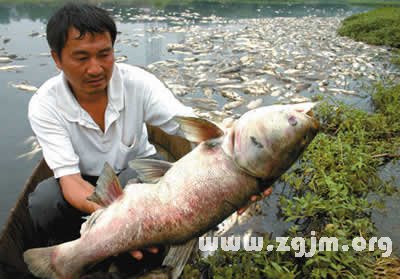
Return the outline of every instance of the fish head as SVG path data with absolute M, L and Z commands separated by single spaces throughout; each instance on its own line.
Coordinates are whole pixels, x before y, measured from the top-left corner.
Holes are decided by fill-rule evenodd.
M 319 126 L 319 122 L 313 117 L 312 110 L 316 103 L 306 103 L 287 105 L 277 105 L 262 107 L 249 111 L 241 116 L 236 122 L 230 133 L 231 149 L 231 155 L 236 165 L 245 172 L 255 177 L 260 178 L 276 179 L 286 171 L 295 161 L 313 139 L 317 133 Z

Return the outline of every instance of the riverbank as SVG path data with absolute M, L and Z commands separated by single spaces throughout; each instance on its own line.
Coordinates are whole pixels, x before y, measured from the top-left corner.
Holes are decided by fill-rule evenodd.
M 400 48 L 400 8 L 386 7 L 351 16 L 345 19 L 338 31 L 339 35 L 349 37 L 357 41 L 361 41 L 375 45 L 384 45 L 396 48 Z
M 384 207 L 380 198 L 389 197 L 400 200 L 400 186 L 394 182 L 399 180 L 383 179 L 379 174 L 380 169 L 390 161 L 398 160 L 400 147 L 400 83 L 391 81 L 370 87 L 369 91 L 373 108 L 370 113 L 364 111 L 331 99 L 322 102 L 318 109 L 317 114 L 322 123 L 322 131 L 308 148 L 298 164 L 281 178 L 280 183 L 284 185 L 279 202 L 280 214 L 290 227 L 283 236 L 288 237 L 287 246 L 297 237 L 306 238 L 303 252 L 311 252 L 311 233 L 317 239 L 324 237 L 337 237 L 341 246 L 351 247 L 353 239 L 361 237 L 368 240 L 380 235 L 370 215 L 377 209 Z M 185 278 L 198 274 L 208 266 L 212 271 L 215 278 L 400 278 L 400 261 L 398 257 L 400 251 L 392 251 L 391 257 L 382 257 L 383 252 L 375 244 L 375 251 L 366 250 L 360 251 L 319 251 L 310 258 L 295 256 L 300 251 L 292 249 L 284 252 L 270 251 L 265 248 L 271 245 L 277 248 L 279 243 L 272 238 L 265 237 L 262 252 L 228 252 L 220 250 L 214 255 L 204 259 L 200 259 L 192 266 L 185 269 Z M 382 45 L 386 44 L 384 40 L 376 40 L 376 44 Z M 352 34 L 357 34 L 358 29 L 350 27 Z M 383 29 L 389 32 L 378 38 L 389 36 L 390 28 Z M 368 13 L 361 17 L 353 16 L 353 18 L 368 18 Z
M 400 85 L 387 88 L 380 87 L 373 95 L 375 113 L 367 113 L 339 103 L 333 104 L 323 103 L 318 110 L 318 116 L 322 122 L 322 131 L 308 148 L 298 164 L 282 177 L 281 181 L 287 189 L 281 193 L 280 203 L 281 215 L 291 226 L 283 236 L 288 237 L 287 246 L 296 237 L 305 237 L 304 252 L 311 252 L 311 231 L 317 239 L 324 237 L 337 237 L 341 246 L 346 245 L 351 248 L 353 238 L 362 237 L 368 241 L 379 234 L 371 218 L 371 211 L 382 206 L 377 197 L 399 195 L 399 185 L 393 185 L 391 181 L 383 181 L 378 175 L 379 168 L 389 160 L 399 157 L 400 143 L 400 120 L 398 112 L 400 102 Z M 280 242 L 266 238 L 261 252 L 227 252 L 220 250 L 213 256 L 203 259 L 199 259 L 193 267 L 186 267 L 186 278 L 198 274 L 199 269 L 210 266 L 215 278 L 370 278 L 395 278 L 400 275 L 400 259 L 394 255 L 400 251 L 392 251 L 392 256 L 388 258 L 381 256 L 384 251 L 375 246 L 375 251 L 346 251 L 340 250 L 335 252 L 321 251 L 309 258 L 296 256 L 299 250 L 292 250 L 286 252 L 268 251 L 266 247 L 271 244 L 276 248 Z M 373 200 L 369 197 L 372 193 L 376 196 Z

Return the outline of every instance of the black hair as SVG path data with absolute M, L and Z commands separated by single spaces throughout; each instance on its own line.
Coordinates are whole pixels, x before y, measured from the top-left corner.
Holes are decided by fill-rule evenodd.
M 82 4 L 68 3 L 54 13 L 47 24 L 46 32 L 48 44 L 53 52 L 54 50 L 61 60 L 61 52 L 65 45 L 68 38 L 68 31 L 71 26 L 80 31 L 80 37 L 84 36 L 87 32 L 94 34 L 97 33 L 109 32 L 112 40 L 112 45 L 114 45 L 117 33 L 116 25 L 113 19 L 106 10 L 89 4 Z

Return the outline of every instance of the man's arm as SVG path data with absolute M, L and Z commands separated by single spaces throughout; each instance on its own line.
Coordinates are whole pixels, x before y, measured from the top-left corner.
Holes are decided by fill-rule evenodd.
M 89 214 L 102 207 L 101 206 L 93 202 L 86 200 L 93 192 L 95 188 L 88 182 L 83 179 L 79 173 L 77 174 L 68 175 L 60 177 L 60 184 L 63 195 L 67 202 L 72 206 L 77 209 L 81 211 Z

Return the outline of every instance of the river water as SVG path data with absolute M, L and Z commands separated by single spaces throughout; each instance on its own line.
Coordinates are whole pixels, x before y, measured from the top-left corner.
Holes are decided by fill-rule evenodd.
M 330 92 L 334 97 L 364 108 L 369 109 L 369 99 L 364 91 L 365 87 L 380 79 L 380 75 L 399 75 L 388 61 L 389 52 L 384 48 L 375 48 L 336 37 L 335 31 L 343 17 L 369 9 L 365 7 L 341 5 L 310 6 L 298 5 L 228 5 L 199 3 L 191 6 L 167 6 L 160 10 L 153 7 L 141 7 L 104 5 L 115 17 L 119 32 L 116 45 L 116 56 L 127 63 L 148 67 L 168 84 L 176 95 L 185 103 L 197 106 L 199 115 L 210 118 L 230 116 L 244 112 L 247 108 L 239 102 L 246 103 L 259 99 L 265 104 L 281 101 L 301 100 L 311 98 L 317 91 Z M 0 127 L 1 142 L 0 149 L 0 227 L 2 227 L 25 182 L 41 156 L 40 152 L 30 156 L 19 157 L 32 149 L 31 142 L 25 141 L 33 135 L 26 117 L 28 103 L 33 93 L 15 88 L 19 83 L 39 87 L 46 79 L 58 73 L 51 59 L 44 34 L 46 21 L 57 6 L 36 4 L 26 5 L 0 4 L 0 57 L 11 57 L 11 63 L 1 63 L 0 67 L 19 65 L 24 67 L 8 71 L 0 70 L 0 117 L 3 121 Z M 236 88 L 235 75 L 226 70 L 230 67 L 260 67 L 257 62 L 261 56 L 267 66 L 260 66 L 264 72 L 257 74 L 253 70 L 241 78 L 248 87 Z M 239 100 L 238 108 L 224 109 L 224 104 Z M 224 80 L 215 79 L 215 73 L 228 72 Z M 210 88 L 225 90 L 225 95 L 214 94 Z M 282 224 L 274 227 L 275 235 L 285 228 Z M 265 226 L 273 226 L 275 220 L 272 216 Z M 267 77 L 261 85 L 258 81 L 261 74 Z M 334 60 L 335 66 L 326 63 L 322 60 Z M 213 98 L 203 98 L 205 92 L 209 92 Z M 247 35 L 257 33 L 258 40 Z M 257 92 L 260 88 L 269 94 Z M 308 30 L 310 23 L 314 29 Z M 307 75 L 298 74 L 305 71 Z M 252 53 L 248 48 L 254 48 Z

